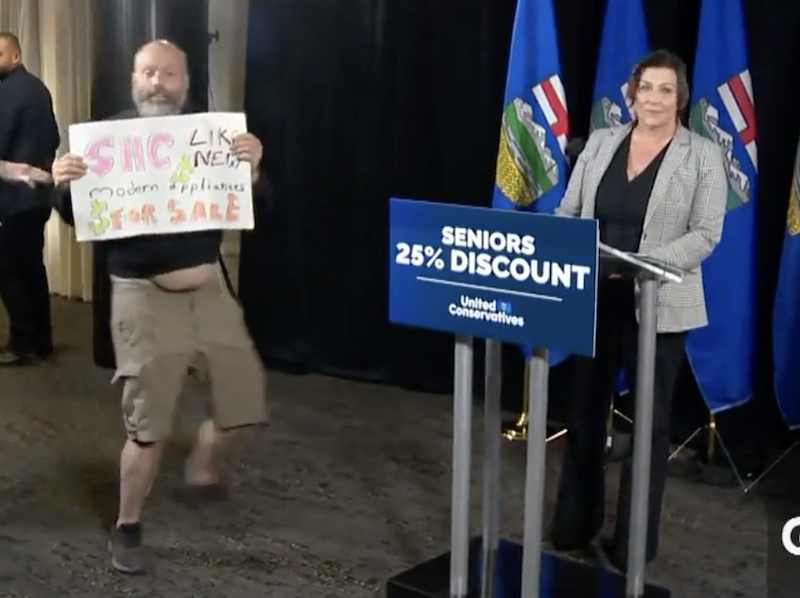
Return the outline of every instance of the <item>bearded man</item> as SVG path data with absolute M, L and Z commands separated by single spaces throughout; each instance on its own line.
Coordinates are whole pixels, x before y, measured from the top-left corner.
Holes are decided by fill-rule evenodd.
M 267 422 L 265 371 L 249 336 L 237 301 L 221 283 L 219 253 L 223 233 L 218 230 L 133 237 L 105 242 L 111 286 L 111 329 L 117 364 L 115 379 L 123 382 L 122 410 L 128 436 L 120 458 L 120 501 L 118 517 L 109 540 L 112 567 L 123 573 L 140 573 L 145 569 L 141 520 L 143 506 L 158 470 L 164 444 L 171 434 L 173 414 L 188 368 L 199 354 L 207 363 L 215 416 L 200 426 L 194 449 L 185 467 L 187 485 L 199 498 L 224 498 L 225 490 L 217 465 L 218 453 L 235 431 Z M 186 103 L 189 85 L 186 54 L 172 43 L 159 41 L 144 45 L 136 54 L 132 76 L 132 97 L 137 111 L 118 115 L 114 118 L 155 117 L 191 113 Z M 74 224 L 69 184 L 85 176 L 88 168 L 81 156 L 68 154 L 53 162 L 54 206 L 67 222 Z M 258 175 L 263 147 L 253 134 L 243 133 L 232 139 L 232 153 L 252 166 L 254 204 L 264 199 L 266 181 Z

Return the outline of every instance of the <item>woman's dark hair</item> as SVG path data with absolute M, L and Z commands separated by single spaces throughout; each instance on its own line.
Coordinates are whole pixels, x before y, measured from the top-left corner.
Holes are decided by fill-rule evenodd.
M 677 82 L 677 98 L 678 112 L 680 116 L 688 104 L 689 98 L 689 89 L 686 65 L 677 55 L 664 49 L 651 52 L 636 65 L 629 79 L 626 98 L 632 106 L 636 97 L 643 72 L 649 68 L 666 68 L 675 71 Z

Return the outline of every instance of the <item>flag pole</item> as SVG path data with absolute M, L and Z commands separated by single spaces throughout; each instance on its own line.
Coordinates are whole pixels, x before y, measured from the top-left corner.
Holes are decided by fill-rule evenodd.
M 530 400 L 529 384 L 530 378 L 529 362 L 526 360 L 524 375 L 522 401 L 522 407 L 520 412 L 514 423 L 505 428 L 502 433 L 502 436 L 509 441 L 526 441 L 528 437 L 527 434 L 529 420 Z M 545 437 L 547 444 L 567 434 L 567 428 L 563 428 Z
M 527 440 L 528 417 L 530 400 L 529 388 L 530 372 L 528 361 L 526 359 L 522 389 L 522 405 L 520 413 L 513 424 L 503 430 L 503 437 L 510 441 L 522 441 Z
M 715 457 L 716 439 L 717 432 L 715 415 L 712 412 L 709 416 L 709 420 L 707 432 L 708 436 L 707 441 L 707 453 L 706 455 L 708 464 L 712 466 Z

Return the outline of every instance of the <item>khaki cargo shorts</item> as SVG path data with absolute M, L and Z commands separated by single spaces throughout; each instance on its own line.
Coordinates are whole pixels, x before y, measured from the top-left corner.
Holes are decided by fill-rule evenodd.
M 142 442 L 158 442 L 168 439 L 171 434 L 175 408 L 190 366 L 200 357 L 206 364 L 211 388 L 214 421 L 221 430 L 267 423 L 265 371 L 246 328 L 240 307 L 220 280 L 215 280 L 196 290 L 181 292 L 164 291 L 149 280 L 112 278 L 112 300 L 111 313 L 112 335 L 117 364 L 114 380 L 124 383 L 122 402 L 124 421 L 130 438 Z

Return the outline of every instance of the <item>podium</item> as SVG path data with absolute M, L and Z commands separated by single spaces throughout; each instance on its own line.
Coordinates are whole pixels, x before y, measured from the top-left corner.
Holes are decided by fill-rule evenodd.
M 390 210 L 390 239 L 396 262 L 390 266 L 390 320 L 398 323 L 455 332 L 451 551 L 394 576 L 387 582 L 386 598 L 617 598 L 670 598 L 670 590 L 645 583 L 645 554 L 655 370 L 657 292 L 660 282 L 682 282 L 684 272 L 658 261 L 620 251 L 600 243 L 596 221 L 498 211 L 393 199 Z M 597 273 L 600 258 L 626 263 L 636 276 L 641 291 L 631 516 L 627 576 L 542 550 L 548 389 L 548 350 L 545 345 L 572 353 L 594 354 Z M 407 294 L 421 293 L 416 282 L 430 282 L 431 287 L 455 287 L 500 295 L 499 308 L 487 309 L 484 320 L 507 322 L 495 314 L 513 313 L 508 297 L 528 295 L 532 303 L 524 306 L 524 325 L 532 325 L 521 337 L 543 342 L 531 343 L 529 389 L 531 399 L 525 481 L 524 544 L 520 545 L 499 538 L 501 425 L 500 416 L 500 341 L 518 342 L 518 337 L 502 328 L 488 329 L 461 321 L 467 317 L 450 295 L 430 292 L 426 308 L 418 312 L 409 309 Z M 537 249 L 549 259 L 551 273 L 569 271 L 591 268 L 591 285 L 560 277 L 564 287 L 562 295 L 545 294 L 558 280 L 542 276 L 544 260 L 530 260 L 530 277 L 517 276 L 520 286 L 510 288 L 505 282 L 516 258 L 499 259 L 500 248 L 491 253 L 486 242 L 462 270 L 462 249 L 451 249 L 450 277 L 409 276 L 401 267 L 412 264 L 416 252 L 420 266 L 428 263 L 442 272 L 448 268 L 439 245 L 465 247 L 479 229 L 504 233 L 508 241 L 530 230 Z M 474 338 L 486 338 L 485 393 L 485 438 L 482 537 L 470 539 L 470 492 Z M 584 312 L 591 313 L 590 343 L 585 324 L 572 329 L 575 320 L 585 322 Z M 421 221 L 442 234 L 440 240 L 431 241 Z M 481 263 L 485 277 L 495 276 L 495 284 L 471 282 L 481 275 Z M 452 321 L 440 315 L 448 301 Z M 561 304 L 564 309 L 547 311 L 549 302 Z M 418 235 L 419 244 L 400 241 Z M 512 263 L 507 271 L 493 264 Z M 563 329 L 564 340 L 559 346 L 559 326 Z M 453 242 L 463 230 L 462 245 Z M 461 305 L 473 305 L 461 295 Z M 579 287 L 582 298 L 570 293 Z M 479 334 L 464 334 L 474 327 Z M 440 309 L 438 320 L 430 315 Z

